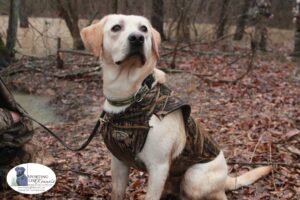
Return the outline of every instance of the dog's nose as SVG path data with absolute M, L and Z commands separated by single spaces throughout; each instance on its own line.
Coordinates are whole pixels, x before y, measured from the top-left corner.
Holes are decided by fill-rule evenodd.
M 144 36 L 141 34 L 137 33 L 133 33 L 129 35 L 128 39 L 130 43 L 130 44 L 135 45 L 142 45 L 144 42 Z

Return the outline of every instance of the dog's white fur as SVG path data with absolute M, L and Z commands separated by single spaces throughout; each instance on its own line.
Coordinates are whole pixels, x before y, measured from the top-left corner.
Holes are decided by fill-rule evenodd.
M 103 85 L 104 95 L 108 98 L 119 99 L 123 99 L 132 95 L 138 90 L 142 82 L 150 73 L 154 73 L 157 82 L 162 83 L 166 81 L 165 74 L 161 71 L 155 68 L 157 60 L 159 56 L 158 49 L 160 42 L 160 37 L 158 32 L 153 28 L 148 20 L 140 16 L 108 15 L 99 22 L 83 29 L 81 35 L 86 47 L 92 50 L 95 55 L 101 59 L 103 71 Z M 179 110 L 168 115 L 161 120 L 154 116 L 151 117 L 149 124 L 153 127 L 150 130 L 144 147 L 138 156 L 145 164 L 149 173 L 149 179 L 148 190 L 146 196 L 146 200 L 158 200 L 163 194 L 167 179 L 171 160 L 178 156 L 184 148 L 186 140 L 186 136 L 182 114 Z M 232 178 L 227 175 L 227 165 L 222 151 L 220 153 L 213 161 L 203 164 L 197 164 L 190 167 L 185 174 L 180 184 L 180 194 L 182 199 L 187 199 L 196 200 L 205 198 L 210 199 L 227 199 L 225 193 L 226 189 L 232 190 L 250 184 L 271 171 L 271 166 L 257 168 L 236 178 Z M 126 188 L 128 180 L 128 167 L 112 155 L 112 179 L 113 185 L 112 200 L 120 200 L 124 198 Z M 129 48 L 128 35 L 135 32 L 143 34 L 145 38 L 144 49 L 146 60 L 144 66 L 138 58 L 131 58 L 125 59 Z M 120 113 L 130 105 L 117 107 L 110 104 L 106 101 L 104 104 L 104 111 L 112 113 Z M 121 30 L 116 32 L 111 31 L 111 28 L 117 24 L 121 25 Z M 148 32 L 139 31 L 142 24 L 148 28 Z M 121 65 L 116 64 L 119 60 L 123 60 Z M 170 190 L 165 187 L 165 191 Z

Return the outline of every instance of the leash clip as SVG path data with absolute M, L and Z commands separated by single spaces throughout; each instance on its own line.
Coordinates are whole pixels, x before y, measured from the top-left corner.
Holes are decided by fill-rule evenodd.
M 100 122 L 107 123 L 108 121 L 101 117 L 98 118 L 98 119 Z
M 141 102 L 145 96 L 151 88 L 146 84 L 144 85 L 134 94 L 133 98 L 135 102 Z
M 133 97 L 135 102 L 141 102 L 148 91 L 151 90 L 152 85 L 155 81 L 155 79 L 153 75 L 154 74 L 151 74 L 147 76 L 142 83 L 142 87 L 135 93 Z
M 143 96 L 145 95 L 141 95 L 144 93 L 140 93 L 139 90 L 134 94 L 134 101 L 137 102 L 141 102 L 142 101 L 144 97 Z

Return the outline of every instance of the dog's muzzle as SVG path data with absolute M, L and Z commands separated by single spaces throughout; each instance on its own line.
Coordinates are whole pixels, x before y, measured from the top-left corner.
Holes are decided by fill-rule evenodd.
M 128 36 L 129 47 L 129 51 L 128 53 L 123 60 L 116 62 L 116 64 L 121 64 L 126 60 L 129 58 L 133 57 L 137 57 L 141 62 L 144 65 L 146 61 L 146 59 L 144 53 L 144 43 L 145 39 L 143 35 L 139 33 L 133 33 Z

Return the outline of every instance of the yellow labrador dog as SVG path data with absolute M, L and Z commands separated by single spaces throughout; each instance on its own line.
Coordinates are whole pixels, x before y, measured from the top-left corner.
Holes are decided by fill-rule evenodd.
M 136 166 L 140 169 L 145 169 L 149 174 L 149 179 L 146 200 L 157 200 L 168 197 L 167 193 L 177 194 L 180 199 L 189 199 L 193 200 L 204 199 L 226 199 L 225 190 L 232 190 L 252 183 L 271 171 L 271 166 L 260 167 L 250 171 L 238 177 L 232 178 L 227 175 L 227 164 L 221 149 L 213 158 L 206 162 L 196 163 L 188 167 L 183 174 L 173 179 L 170 172 L 175 160 L 182 155 L 187 143 L 186 123 L 182 109 L 175 109 L 161 117 L 156 114 L 149 116 L 147 123 L 142 129 L 148 126 L 147 133 L 141 148 L 130 147 L 126 144 L 132 144 L 130 140 L 119 145 L 119 149 L 115 151 L 114 142 L 125 137 L 123 131 L 115 131 L 106 135 L 106 143 L 112 154 L 112 200 L 123 200 L 128 182 L 129 166 Z M 137 104 L 154 89 L 166 82 L 165 74 L 155 67 L 159 56 L 160 35 L 145 17 L 130 15 L 114 15 L 107 15 L 99 22 L 83 29 L 80 34 L 86 47 L 92 51 L 94 55 L 100 58 L 103 71 L 103 89 L 106 100 L 104 104 L 104 109 L 109 117 L 107 121 L 110 125 L 119 120 L 115 116 L 120 116 L 133 105 Z M 123 160 L 122 152 L 134 152 L 134 157 L 130 156 Z M 130 137 L 135 138 L 133 129 L 137 126 L 128 126 L 124 128 L 130 130 Z M 167 99 L 158 95 L 157 101 Z M 129 115 L 140 113 L 131 110 Z M 151 83 L 145 88 L 145 81 Z M 204 139 L 204 147 L 206 141 L 211 141 Z M 178 165 L 184 163 L 178 161 Z M 114 124 L 113 128 L 119 127 Z M 175 199 L 174 196 L 168 199 Z

